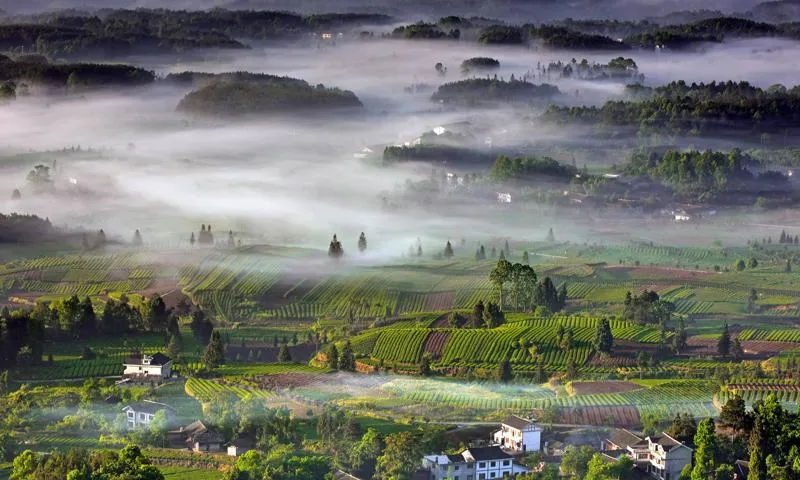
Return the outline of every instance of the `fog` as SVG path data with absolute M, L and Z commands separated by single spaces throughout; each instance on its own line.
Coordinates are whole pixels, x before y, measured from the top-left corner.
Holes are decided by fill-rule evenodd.
M 325 248 L 332 233 L 355 239 L 360 231 L 368 232 L 374 256 L 386 257 L 400 254 L 419 237 L 435 242 L 466 237 L 470 240 L 503 235 L 538 241 L 552 224 L 577 240 L 591 237 L 585 216 L 571 218 L 545 209 L 510 213 L 489 203 L 404 208 L 390 213 L 382 209 L 381 196 L 401 188 L 407 179 L 427 178 L 432 167 L 423 165 L 377 166 L 353 156 L 363 148 L 405 143 L 438 125 L 468 120 L 492 139 L 493 148 L 521 151 L 533 143 L 588 140 L 572 130 L 557 130 L 536 121 L 541 107 L 520 107 L 482 110 L 446 109 L 430 101 L 430 95 L 440 83 L 461 79 L 460 62 L 472 56 L 488 56 L 500 60 L 499 76 L 522 75 L 552 61 L 587 58 L 591 62 L 607 63 L 615 55 L 579 52 L 547 52 L 523 48 L 482 47 L 468 42 L 415 42 L 378 40 L 367 42 L 343 41 L 333 45 L 259 48 L 202 62 L 174 62 L 156 58 L 138 59 L 136 63 L 161 75 L 188 70 L 218 72 L 242 70 L 289 76 L 352 90 L 366 106 L 361 116 L 300 119 L 272 118 L 255 121 L 212 120 L 176 114 L 175 107 L 187 90 L 161 84 L 133 91 L 92 93 L 81 97 L 23 97 L 0 108 L 0 148 L 7 156 L 0 179 L 0 209 L 45 215 L 58 225 L 99 229 L 127 240 L 138 227 L 152 245 L 184 244 L 201 223 L 212 224 L 217 232 L 230 230 L 265 243 L 289 243 Z M 645 84 L 655 86 L 671 81 L 746 80 L 763 87 L 776 83 L 793 84 L 800 59 L 800 43 L 761 39 L 713 45 L 701 53 L 629 52 L 645 75 Z M 74 179 L 78 188 L 90 192 L 78 195 L 32 196 L 25 184 L 25 174 L 36 164 L 57 159 L 58 182 Z M 566 104 L 595 104 L 622 95 L 623 84 L 569 80 L 556 82 L 565 94 L 556 101 Z M 9 155 L 77 147 L 109 150 L 99 155 Z M 403 90 L 413 84 L 427 84 L 431 88 L 412 95 Z M 433 66 L 440 61 L 449 69 L 446 77 L 439 76 Z M 10 201 L 12 189 L 22 189 L 22 201 Z

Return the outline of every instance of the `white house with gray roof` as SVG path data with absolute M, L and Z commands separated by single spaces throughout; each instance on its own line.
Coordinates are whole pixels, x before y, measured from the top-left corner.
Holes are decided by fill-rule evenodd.
M 494 444 L 499 446 L 505 451 L 513 455 L 523 454 L 529 452 L 540 451 L 541 447 L 541 438 L 542 430 L 534 421 L 511 415 L 504 420 L 501 424 L 501 428 L 492 434 L 492 440 Z
M 644 437 L 624 429 L 614 429 L 606 440 L 601 445 L 602 450 L 614 452 L 624 451 L 636 464 L 639 469 L 645 471 L 658 480 L 677 480 L 683 468 L 692 463 L 693 450 L 685 444 L 677 440 L 666 433 Z
M 172 407 L 166 404 L 147 400 L 130 404 L 122 408 L 122 410 L 126 417 L 127 427 L 133 429 L 145 427 L 149 427 L 150 423 L 158 412 L 162 410 L 166 412 L 168 422 L 171 424 L 175 419 L 176 415 L 176 410 Z
M 429 480 L 489 480 L 513 477 L 519 474 L 529 472 L 530 470 L 514 462 L 513 457 L 505 452 L 498 445 L 489 447 L 474 447 L 466 449 L 459 455 L 428 455 L 423 458 L 422 463 L 423 469 L 427 471 Z

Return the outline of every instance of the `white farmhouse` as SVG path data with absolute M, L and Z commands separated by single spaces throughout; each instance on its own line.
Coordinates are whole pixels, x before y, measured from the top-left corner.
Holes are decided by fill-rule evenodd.
M 652 477 L 659 480 L 677 480 L 683 468 L 692 463 L 693 450 L 684 444 L 665 433 L 658 435 L 642 437 L 627 430 L 619 429 L 614 429 L 609 437 L 602 443 L 601 449 L 616 452 L 623 451 L 634 461 L 638 469 L 646 472 Z
M 533 421 L 525 419 L 513 415 L 506 418 L 501 424 L 501 428 L 493 433 L 492 438 L 495 445 L 499 445 L 503 450 L 513 455 L 524 454 L 528 452 L 539 451 L 541 448 L 541 439 L 542 429 Z
M 497 192 L 497 202 L 500 203 L 510 204 L 512 202 L 511 193 Z
M 162 403 L 145 400 L 141 402 L 127 405 L 122 409 L 126 417 L 126 421 L 128 429 L 134 429 L 144 427 L 148 427 L 157 413 L 162 410 L 166 412 L 168 423 L 172 423 L 175 419 L 176 413 L 175 409 L 168 405 Z
M 169 357 L 159 352 L 151 356 L 147 355 L 135 355 L 125 361 L 123 375 L 130 378 L 154 380 L 162 380 L 171 377 L 171 371 L 173 360 Z
M 506 478 L 529 472 L 529 469 L 514 463 L 513 457 L 497 446 L 489 447 L 475 447 L 466 449 L 459 455 L 428 455 L 423 457 L 422 464 L 424 469 L 428 471 L 430 480 L 486 480 Z

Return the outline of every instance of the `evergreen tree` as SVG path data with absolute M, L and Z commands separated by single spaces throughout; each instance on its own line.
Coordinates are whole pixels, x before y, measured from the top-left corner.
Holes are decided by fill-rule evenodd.
M 747 267 L 751 269 L 757 268 L 758 264 L 758 262 L 756 258 L 754 257 L 750 257 L 749 261 L 748 259 Z
M 427 377 L 431 375 L 430 362 L 430 358 L 428 354 L 424 354 L 421 359 L 419 365 L 419 370 L 418 368 L 419 375 Z
M 719 355 L 725 357 L 729 355 L 731 348 L 731 339 L 728 327 L 727 322 L 723 322 L 723 330 L 718 342 L 717 349 Z
M 716 436 L 714 420 L 710 418 L 706 418 L 700 422 L 694 438 L 695 450 L 695 465 L 691 474 L 691 480 L 705 480 L 714 479 L 713 475 L 716 469 L 716 458 L 718 451 L 718 441 Z
M 167 348 L 167 355 L 174 360 L 177 359 L 180 354 L 181 348 L 179 337 L 173 334 L 170 338 Z
M 508 240 L 505 240 L 504 248 L 504 252 L 505 256 L 509 256 L 510 254 L 510 250 Z
M 792 271 L 791 259 L 787 259 L 784 269 L 784 271 L 788 273 Z
M 449 258 L 453 257 L 454 254 L 452 246 L 450 241 L 447 241 L 443 254 L 444 258 Z
M 89 297 L 85 297 L 83 301 L 80 304 L 78 318 L 78 331 L 80 332 L 80 336 L 85 338 L 91 336 L 96 332 L 97 326 L 97 320 L 92 303 Z
M 140 246 L 143 244 L 143 240 L 140 232 L 139 229 L 136 229 L 133 238 L 132 242 L 133 246 Z
M 489 281 L 498 289 L 499 295 L 500 308 L 502 309 L 504 306 L 503 289 L 505 284 L 511 279 L 512 269 L 512 265 L 504 259 L 500 259 L 495 266 L 489 273 Z
M 562 310 L 566 307 L 567 293 L 567 284 L 563 283 L 560 288 L 557 299 L 558 310 Z
M 676 353 L 680 353 L 687 345 L 687 334 L 684 319 L 680 318 L 678 322 L 673 340 L 673 347 Z
M 729 398 L 720 411 L 719 420 L 721 425 L 730 427 L 737 431 L 743 431 L 748 427 L 747 422 L 746 404 L 742 397 L 738 394 L 735 394 Z
M 547 382 L 547 376 L 544 370 L 544 365 L 542 360 L 540 359 L 537 363 L 535 378 L 536 383 L 543 383 Z
M 220 333 L 216 330 L 213 330 L 210 340 L 204 351 L 202 358 L 202 362 L 207 368 L 212 369 L 216 368 L 225 362 L 224 353 L 224 347 Z
M 574 359 L 575 358 L 570 358 L 568 362 L 567 369 L 567 379 L 571 380 L 575 380 L 578 376 L 577 364 L 576 363 Z
M 730 353 L 734 360 L 741 360 L 744 356 L 743 349 L 740 342 L 738 338 L 734 338 L 731 344 Z
M 522 262 L 525 264 L 529 264 L 529 255 L 527 251 L 524 251 L 523 254 L 522 258 Z
M 502 249 L 499 254 L 499 261 L 505 261 L 506 259 L 505 253 Z
M 235 241 L 234 236 L 231 229 L 229 232 L 227 242 L 227 247 L 230 248 L 235 248 Z
M 471 326 L 473 328 L 480 328 L 483 324 L 484 312 L 485 308 L 482 300 L 479 300 L 473 308 L 473 313 L 471 321 L 472 321 Z
M 759 310 L 757 304 L 758 296 L 757 291 L 753 288 L 751 288 L 750 293 L 747 299 L 746 304 L 746 309 L 747 313 L 755 313 Z
M 157 293 L 150 297 L 145 307 L 143 316 L 147 329 L 153 332 L 162 332 L 166 328 L 169 315 L 165 303 L 160 295 Z
M 359 252 L 363 253 L 367 248 L 367 240 L 364 232 L 361 232 L 361 233 L 358 240 L 358 248 Z
M 356 365 L 355 356 L 349 340 L 348 340 L 343 347 L 341 352 L 339 356 L 338 366 L 338 370 L 354 372 L 356 369 Z
M 506 358 L 498 365 L 497 376 L 497 380 L 503 383 L 507 383 L 513 380 L 513 371 L 510 362 L 508 358 Z
M 423 252 L 421 244 L 420 243 L 417 247 L 417 257 L 422 257 L 423 253 Z
M 493 259 L 497 257 L 497 254 L 496 247 L 492 246 L 492 248 L 490 252 L 490 258 Z
M 340 240 L 339 242 L 335 233 L 329 245 L 328 255 L 329 257 L 337 260 L 343 256 L 343 249 Z
M 598 321 L 596 328 L 593 344 L 594 350 L 602 355 L 611 355 L 613 347 L 613 338 L 609 320 L 603 318 Z
M 554 233 L 552 228 L 553 227 L 549 228 L 548 233 L 546 237 L 546 242 L 552 243 L 556 241 L 555 240 Z
M 280 347 L 280 348 L 278 356 L 278 361 L 281 362 L 291 362 L 292 360 L 291 354 L 287 345 L 285 344 Z
M 100 229 L 97 235 L 96 240 L 96 245 L 101 247 L 105 245 L 106 243 L 106 236 L 103 229 Z
M 196 242 L 194 232 L 192 232 L 190 238 L 190 244 L 192 247 L 195 243 Z
M 750 435 L 749 444 L 750 455 L 749 460 L 749 467 L 748 480 L 767 480 L 767 468 L 765 446 L 765 442 L 762 419 L 760 415 L 756 415 L 754 425 Z
M 739 259 L 736 263 L 735 266 L 735 270 L 740 272 L 746 269 L 746 264 L 744 260 L 743 259 Z
M 326 352 L 328 368 L 333 370 L 338 369 L 339 363 L 339 354 L 337 349 L 334 343 L 331 343 Z

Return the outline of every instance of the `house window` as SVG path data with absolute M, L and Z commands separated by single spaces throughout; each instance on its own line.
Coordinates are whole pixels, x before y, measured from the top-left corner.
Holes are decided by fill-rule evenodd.
M 491 478 L 495 478 L 496 477 L 496 473 L 495 472 L 491 472 L 490 476 Z
M 509 460 L 504 460 L 502 464 L 504 466 L 508 466 L 509 464 Z
M 456 464 L 455 466 L 454 464 L 454 470 L 457 471 L 459 470 L 460 466 Z
M 482 473 L 480 474 L 479 475 L 479 480 L 486 480 L 486 474 Z
M 457 475 L 453 477 L 453 480 L 459 480 L 459 478 Z
M 479 462 L 478 467 L 479 468 L 485 468 L 486 465 L 485 462 Z
M 490 462 L 490 466 L 493 467 L 497 466 L 496 465 L 496 463 L 497 462 L 494 461 Z

